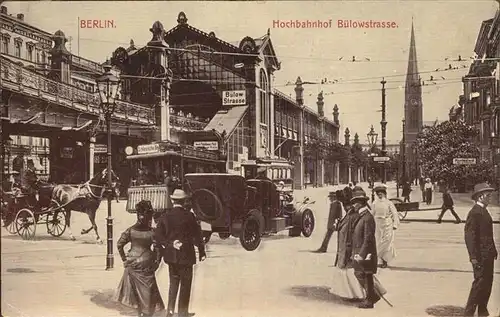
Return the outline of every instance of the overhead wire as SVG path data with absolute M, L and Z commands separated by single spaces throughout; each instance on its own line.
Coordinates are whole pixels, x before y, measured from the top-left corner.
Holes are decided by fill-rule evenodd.
M 280 55 L 280 58 L 285 59 L 285 58 L 294 59 L 304 59 L 324 61 L 332 61 L 344 63 L 363 62 L 403 62 L 407 63 L 408 59 L 397 60 L 393 59 L 389 60 L 373 60 L 369 57 L 361 56 L 360 59 L 354 59 L 342 58 L 348 56 L 359 57 L 355 55 L 346 55 L 336 58 L 313 57 L 299 56 L 292 56 Z M 259 56 L 274 58 L 278 57 L 275 55 L 252 53 L 228 52 L 209 50 L 209 51 L 198 49 L 195 50 L 182 48 L 169 47 L 168 50 L 182 52 L 203 53 L 217 55 L 225 55 L 249 57 L 261 57 Z M 448 57 L 437 59 L 419 59 L 418 62 L 440 62 L 444 61 L 449 62 L 464 62 L 478 60 L 500 60 L 500 57 L 496 58 L 481 58 L 470 56 L 467 58 L 461 58 L 469 54 L 450 54 Z M 116 41 L 95 39 L 91 38 L 79 38 L 83 41 L 110 43 L 121 45 L 130 45 L 130 43 Z M 158 49 L 158 46 L 142 45 L 138 45 L 134 44 L 134 47 L 139 49 L 146 48 L 153 48 Z M 451 55 L 457 56 L 457 59 L 449 59 Z M 197 43 L 192 45 L 198 45 Z
M 183 52 L 188 52 L 197 54 L 202 53 L 220 55 L 247 56 L 263 56 L 259 54 L 245 53 L 213 51 L 207 51 L 199 49 L 169 48 L 169 50 Z M 344 80 L 337 80 L 322 84 L 336 84 L 340 82 L 355 81 L 369 79 L 378 79 L 382 77 L 387 78 L 405 76 L 410 75 L 406 73 L 404 74 L 393 74 L 377 76 L 356 78 Z M 421 62 L 427 61 L 454 62 L 469 62 L 479 60 L 483 61 L 488 60 L 500 60 L 500 58 L 488 58 L 482 59 L 470 57 L 469 59 L 462 59 L 460 54 L 457 60 L 451 60 L 448 58 L 432 60 L 418 60 Z M 436 68 L 432 70 L 421 71 L 417 73 L 419 74 L 431 73 L 457 70 L 469 67 L 471 65 L 460 65 L 460 67 L 449 64 L 448 67 L 440 68 Z M 158 80 L 162 80 L 162 78 L 151 76 L 122 75 L 125 77 Z M 83 39 L 90 41 L 105 42 L 128 45 L 128 43 L 124 43 L 112 41 L 93 39 Z M 368 59 L 359 62 L 399 62 L 399 60 L 393 60 L 381 61 Z M 307 80 L 305 84 L 321 84 L 319 81 L 308 82 Z M 331 59 L 325 58 L 316 58 L 310 57 L 310 58 L 323 61 Z M 182 79 L 184 81 L 204 81 L 204 80 Z M 342 60 L 338 60 L 336 61 L 343 62 L 353 63 L 352 61 Z M 145 45 L 141 46 L 135 45 L 137 47 L 142 48 L 151 46 Z M 274 55 L 264 55 L 264 57 L 278 57 Z M 292 85 L 292 83 L 288 82 L 282 86 Z M 254 82 L 248 82 L 246 83 L 257 84 Z M 213 80 L 205 80 L 209 82 L 213 82 Z M 407 59 L 400 61 L 408 62 Z M 282 85 L 275 85 L 275 87 L 279 87 Z M 299 57 L 289 57 L 294 58 L 300 59 Z M 193 45 L 199 45 L 198 43 Z M 88 72 L 94 74 L 94 72 Z M 232 81 L 228 83 L 234 83 Z

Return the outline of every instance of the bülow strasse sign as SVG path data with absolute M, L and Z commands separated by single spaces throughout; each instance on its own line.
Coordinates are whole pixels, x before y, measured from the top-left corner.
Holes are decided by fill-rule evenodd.
M 222 98 L 222 105 L 224 106 L 239 105 L 246 105 L 246 91 L 244 90 L 234 90 L 232 91 L 223 91 Z

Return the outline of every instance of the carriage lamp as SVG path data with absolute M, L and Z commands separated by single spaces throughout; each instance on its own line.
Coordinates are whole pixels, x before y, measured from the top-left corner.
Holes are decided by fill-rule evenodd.
M 111 140 L 111 118 L 116 106 L 116 102 L 118 92 L 119 80 L 111 71 L 112 67 L 108 59 L 103 66 L 105 72 L 101 76 L 96 79 L 97 87 L 101 103 L 100 102 L 100 107 L 106 121 L 107 133 L 107 174 L 108 178 L 107 185 L 107 247 L 106 270 L 112 269 L 114 265 L 113 244 L 113 222 L 111 205 L 112 203 L 112 163 Z
M 373 126 L 372 124 L 370 130 L 367 136 L 368 142 L 370 149 L 370 157 L 376 156 L 373 150 L 375 148 L 377 141 L 378 135 L 375 131 Z M 374 170 L 373 165 L 371 169 L 372 179 L 372 189 L 371 200 L 373 203 L 374 199 L 374 185 Z M 372 164 L 373 159 L 371 159 L 369 164 Z

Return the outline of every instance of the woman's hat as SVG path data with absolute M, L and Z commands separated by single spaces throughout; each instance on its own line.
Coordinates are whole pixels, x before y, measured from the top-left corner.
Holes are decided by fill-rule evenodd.
M 369 197 L 367 197 L 365 192 L 362 188 L 358 187 L 356 187 L 353 191 L 353 195 L 351 199 L 351 203 L 352 202 L 356 200 L 360 200 L 365 201 L 369 199 Z
M 482 193 L 495 191 L 495 189 L 491 187 L 490 186 L 489 184 L 485 183 L 479 183 L 481 184 L 476 184 L 474 187 L 474 191 L 471 197 L 474 201 L 476 199 L 478 195 L 482 194 Z
M 328 197 L 336 197 L 337 196 L 337 192 L 335 191 L 330 191 L 328 195 Z
M 175 189 L 173 193 L 170 197 L 172 199 L 176 200 L 180 200 L 188 198 L 187 194 L 182 190 L 180 189 Z
M 382 184 L 375 186 L 373 190 L 374 190 L 375 193 L 380 192 L 380 191 L 387 192 L 387 186 L 383 184 Z
M 137 213 L 151 213 L 153 212 L 153 208 L 150 200 L 141 200 L 140 202 L 136 204 L 136 207 Z

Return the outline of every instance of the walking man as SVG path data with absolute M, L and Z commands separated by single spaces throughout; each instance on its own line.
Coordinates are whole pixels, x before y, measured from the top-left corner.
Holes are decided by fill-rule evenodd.
M 443 203 L 441 212 L 438 218 L 437 223 L 441 223 L 443 217 L 446 211 L 449 210 L 455 218 L 456 219 L 455 223 L 460 225 L 461 221 L 461 220 L 457 213 L 455 212 L 454 207 L 454 202 L 451 196 L 451 192 L 448 186 L 446 186 L 443 193 Z
M 491 293 L 494 273 L 494 263 L 498 255 L 493 237 L 493 228 L 492 219 L 487 208 L 491 198 L 491 193 L 495 190 L 485 183 L 482 183 L 475 186 L 472 198 L 475 202 L 467 217 L 465 225 L 465 241 L 473 269 L 474 278 L 466 306 L 464 316 L 473 316 L 477 308 L 479 316 L 490 316 L 487 307 Z
M 155 239 L 157 243 L 163 247 L 162 251 L 164 262 L 168 264 L 169 268 L 170 285 L 167 308 L 167 317 L 173 317 L 178 292 L 179 296 L 178 317 L 187 317 L 193 315 L 188 313 L 193 275 L 193 267 L 196 262 L 196 255 L 194 246 L 198 247 L 199 261 L 204 261 L 206 256 L 201 229 L 196 219 L 195 215 L 185 208 L 186 199 L 188 198 L 185 192 L 180 189 L 176 189 L 170 197 L 172 201 L 173 205 L 172 209 L 161 216 L 155 230 Z
M 338 199 L 337 192 L 330 192 L 328 196 L 330 202 L 329 219 L 328 217 L 327 231 L 324 238 L 323 242 L 320 248 L 315 252 L 320 253 L 326 253 L 327 251 L 328 245 L 333 234 L 337 227 L 338 222 L 342 217 L 342 203 Z
M 402 197 L 404 198 L 404 202 L 410 202 L 410 197 L 412 189 L 411 186 L 410 182 L 409 182 L 405 180 L 403 183 L 402 190 Z
M 381 297 L 375 292 L 374 281 L 374 275 L 377 271 L 377 252 L 375 236 L 375 232 L 376 226 L 374 218 L 370 211 L 368 204 L 369 199 L 363 189 L 358 187 L 353 192 L 353 196 L 351 200 L 353 207 L 359 214 L 359 218 L 353 230 L 352 239 L 352 248 L 354 273 L 359 282 L 365 290 L 366 294 L 365 300 L 357 307 L 367 309 L 373 308 L 375 303 L 379 301 Z

